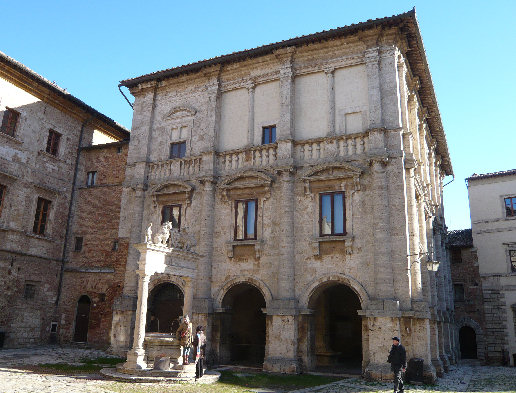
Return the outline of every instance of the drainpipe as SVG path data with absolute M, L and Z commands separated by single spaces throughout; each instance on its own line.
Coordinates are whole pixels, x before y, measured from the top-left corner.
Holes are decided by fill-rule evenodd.
M 76 194 L 76 187 L 81 151 L 82 144 L 84 133 L 85 127 L 94 119 L 95 115 L 90 115 L 90 117 L 83 121 L 81 126 L 79 140 L 77 150 L 71 194 L 70 198 L 65 234 L 64 242 L 62 252 L 60 271 L 59 281 L 57 294 L 55 302 L 55 307 L 58 306 L 62 291 L 63 278 L 66 259 L 68 247 L 70 229 L 72 224 L 72 212 Z

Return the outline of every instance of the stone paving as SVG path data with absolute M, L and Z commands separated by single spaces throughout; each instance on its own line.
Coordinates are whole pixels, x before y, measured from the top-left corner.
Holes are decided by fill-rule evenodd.
M 18 349 L 0 350 L 0 393 L 48 392 L 57 393 L 103 393 L 112 392 L 112 381 L 104 379 L 98 374 L 77 373 L 70 376 L 56 371 L 52 374 L 41 372 L 35 368 L 38 364 L 47 363 L 55 363 L 80 364 L 80 360 L 86 358 L 92 359 L 109 356 L 103 351 L 89 349 L 54 347 L 49 346 L 26 349 Z M 516 393 L 516 367 L 488 367 L 469 362 L 452 368 L 435 386 L 419 386 L 409 385 L 405 392 L 424 393 L 444 392 L 448 393 L 463 392 L 493 392 Z M 369 382 L 356 378 L 349 378 L 332 384 L 311 388 L 298 390 L 294 393 L 349 393 L 354 392 L 367 393 L 371 392 L 384 393 L 393 392 L 391 383 Z M 131 392 L 146 391 L 155 391 L 147 384 L 137 384 L 131 384 Z M 187 390 L 203 392 L 206 388 L 201 385 Z M 168 387 L 161 385 L 160 392 L 166 392 Z M 258 389 L 249 389 L 248 391 L 263 391 Z M 264 388 L 264 391 L 273 392 Z

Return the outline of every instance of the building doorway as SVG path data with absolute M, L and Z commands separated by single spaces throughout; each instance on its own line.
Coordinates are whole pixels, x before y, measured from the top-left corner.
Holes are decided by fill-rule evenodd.
M 179 325 L 179 317 L 183 315 L 184 295 L 180 288 L 176 285 L 171 283 L 164 283 L 153 288 L 148 297 L 147 319 L 146 332 L 161 333 L 175 333 Z
M 461 357 L 463 359 L 477 359 L 477 347 L 476 334 L 473 328 L 467 326 L 463 326 L 459 331 L 459 338 Z
M 221 316 L 220 341 L 220 360 L 225 363 L 236 363 L 251 366 L 262 366 L 265 354 L 266 328 L 266 317 L 262 310 L 266 305 L 265 299 L 259 289 L 252 285 L 245 283 L 241 283 L 230 288 L 224 297 L 221 305 L 226 310 Z
M 344 284 L 331 283 L 316 290 L 310 299 L 309 306 L 314 312 L 311 324 L 310 334 L 312 363 L 316 369 L 323 369 L 327 371 L 334 369 L 338 371 L 343 369 L 360 371 L 362 360 L 362 321 L 358 313 L 361 308 L 360 300 L 353 290 Z
M 76 342 L 87 342 L 89 319 L 91 300 L 87 295 L 82 295 L 78 301 L 76 313 L 75 326 L 73 341 Z

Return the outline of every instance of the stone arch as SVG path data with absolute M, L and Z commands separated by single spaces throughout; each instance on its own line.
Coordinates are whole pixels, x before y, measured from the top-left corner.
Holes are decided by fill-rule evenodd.
M 184 314 L 186 291 L 185 292 L 186 285 L 185 281 L 179 277 L 166 274 L 153 275 L 149 283 L 146 321 L 147 321 L 146 331 L 163 333 L 174 332 L 179 326 L 178 318 Z
M 362 309 L 366 309 L 369 302 L 369 295 L 363 286 L 354 278 L 341 273 L 337 273 L 335 274 L 328 274 L 320 276 L 312 281 L 307 285 L 305 287 L 299 299 L 299 304 L 300 308 L 309 308 L 309 302 L 315 292 L 321 288 L 321 286 L 331 285 L 333 283 L 346 285 L 352 289 L 358 297 L 360 301 Z
M 222 303 L 223 299 L 226 294 L 233 286 L 244 283 L 249 284 L 257 288 L 261 293 L 265 299 L 266 305 L 270 305 L 272 300 L 272 293 L 270 289 L 264 282 L 259 279 L 251 277 L 235 277 L 225 282 L 218 292 L 214 299 L 214 307 L 219 309 L 222 308 Z
M 185 295 L 186 286 L 186 282 L 181 277 L 164 274 L 155 275 L 150 278 L 149 285 L 149 293 L 154 289 L 160 285 L 168 283 L 176 285 L 183 293 Z
M 459 336 L 459 332 L 462 327 L 468 327 L 472 328 L 475 332 L 476 336 L 477 350 L 477 358 L 481 360 L 485 360 L 484 340 L 484 336 L 483 331 L 479 323 L 470 317 L 464 317 L 456 322 L 457 336 Z

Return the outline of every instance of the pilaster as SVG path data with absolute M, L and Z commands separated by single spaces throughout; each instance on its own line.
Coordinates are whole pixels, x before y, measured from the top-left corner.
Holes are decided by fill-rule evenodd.
M 327 87 L 328 119 L 327 123 L 328 125 L 327 136 L 331 137 L 336 134 L 335 127 L 335 100 L 334 77 L 334 68 L 327 68 L 324 70 L 327 78 Z
M 277 129 L 277 140 L 288 139 L 292 139 L 294 130 L 293 128 L 294 104 L 294 82 L 293 59 L 295 52 L 295 47 L 288 47 L 275 52 L 276 57 L 280 63 L 280 117 Z

